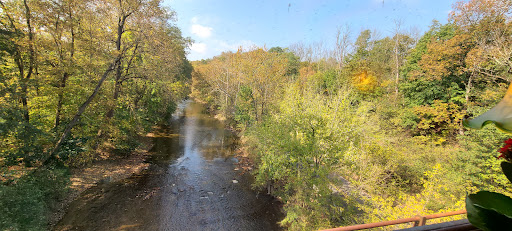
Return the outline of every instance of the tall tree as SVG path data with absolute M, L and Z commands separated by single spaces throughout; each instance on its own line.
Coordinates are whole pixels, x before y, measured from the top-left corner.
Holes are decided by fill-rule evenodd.
M 18 81 L 20 85 L 20 90 L 19 95 L 23 110 L 23 117 L 26 123 L 29 123 L 30 119 L 29 114 L 28 97 L 29 80 L 34 76 L 31 76 L 35 73 L 36 63 L 36 51 L 34 45 L 34 31 L 32 23 L 32 16 L 31 7 L 27 0 L 23 0 L 23 2 L 10 2 L 10 6 L 6 5 L 3 1 L 0 1 L 0 5 L 2 8 L 8 21 L 6 27 L 7 30 L 18 35 L 20 39 L 12 42 L 12 51 L 8 54 L 10 54 L 18 70 Z M 21 22 L 15 21 L 15 18 L 20 18 L 24 20 Z M 19 7 L 23 10 L 19 11 L 14 10 Z M 16 15 L 11 15 L 12 12 Z
M 121 96 L 123 83 L 133 83 L 133 86 L 126 86 L 132 88 L 142 87 L 138 91 L 146 91 L 145 82 L 154 82 L 162 85 L 163 76 L 170 76 L 169 80 L 175 80 L 176 76 L 183 72 L 181 68 L 186 65 L 184 49 L 189 45 L 189 40 L 182 38 L 180 31 L 167 21 L 172 19 L 173 14 L 161 8 L 159 0 L 115 0 L 103 2 L 96 2 L 96 16 L 93 12 L 89 23 L 99 23 L 100 30 L 86 24 L 85 31 L 91 36 L 89 41 L 85 38 L 86 42 L 93 44 L 97 41 L 113 41 L 110 47 L 108 43 L 99 48 L 86 47 L 93 52 L 99 52 L 106 58 L 102 65 L 105 69 L 91 93 L 84 103 L 79 107 L 52 150 L 50 156 L 54 157 L 59 148 L 69 135 L 73 127 L 78 124 L 81 117 L 100 90 L 110 73 L 114 72 L 113 88 L 106 114 L 107 122 L 113 117 Z M 138 104 L 141 98 L 137 95 L 135 100 Z M 108 28 L 117 28 L 112 31 Z M 100 129 L 99 135 L 104 130 Z M 100 22 L 100 19 L 108 19 Z M 166 69 L 170 73 L 165 73 Z
M 454 9 L 450 15 L 450 20 L 456 25 L 465 33 L 472 37 L 473 40 L 476 44 L 479 52 L 472 53 L 481 57 L 477 62 L 473 62 L 472 71 L 493 78 L 504 78 L 496 73 L 496 69 L 490 68 L 489 62 L 493 62 L 500 66 L 505 67 L 505 72 L 512 73 L 512 63 L 509 56 L 512 55 L 512 41 L 511 37 L 512 33 L 512 17 L 510 16 L 512 12 L 512 2 L 507 0 L 472 0 L 467 2 L 459 1 L 454 5 Z
M 70 0 L 63 0 L 59 1 L 40 1 L 37 9 L 40 13 L 35 19 L 40 27 L 44 28 L 44 32 L 39 32 L 43 38 L 40 42 L 42 50 L 46 50 L 41 55 L 41 62 L 49 64 L 48 65 L 40 67 L 39 72 L 45 72 L 45 68 L 48 75 L 55 75 L 55 78 L 48 78 L 56 88 L 57 100 L 55 112 L 54 127 L 57 128 L 61 122 L 63 114 L 64 95 L 69 78 L 73 75 L 75 66 L 75 51 L 76 47 L 75 43 L 77 35 L 77 29 L 81 14 L 83 14 L 82 10 L 84 1 Z
M 336 45 L 335 56 L 337 60 L 338 64 L 338 69 L 342 69 L 344 66 L 346 61 L 346 57 L 347 57 L 350 51 L 351 42 L 350 39 L 350 29 L 347 25 L 343 27 L 339 27 L 337 28 L 336 37 Z

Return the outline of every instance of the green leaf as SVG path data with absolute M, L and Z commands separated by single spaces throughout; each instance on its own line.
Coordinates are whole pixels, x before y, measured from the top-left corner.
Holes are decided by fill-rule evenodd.
M 512 163 L 506 161 L 502 161 L 504 162 L 501 162 L 501 167 L 503 172 L 509 181 L 512 183 Z
M 485 191 L 481 191 L 477 193 L 467 196 L 466 201 L 466 207 L 468 219 L 473 225 L 483 230 L 487 230 L 491 231 L 496 230 L 506 230 L 512 227 L 512 199 L 504 195 L 497 193 Z
M 494 192 L 484 191 L 479 192 L 468 196 L 474 203 L 477 206 L 488 209 L 493 210 L 508 217 L 508 218 L 512 219 L 512 199 L 502 194 Z

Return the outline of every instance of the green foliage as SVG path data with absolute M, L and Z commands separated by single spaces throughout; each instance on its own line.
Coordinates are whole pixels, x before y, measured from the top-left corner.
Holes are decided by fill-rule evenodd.
M 190 94 L 189 86 L 193 67 L 186 57 L 186 49 L 191 43 L 190 39 L 182 37 L 180 29 L 173 24 L 174 12 L 161 6 L 159 0 L 142 1 L 135 4 L 127 0 L 95 2 L 93 8 L 89 7 L 91 1 L 3 1 L 0 5 L 0 87 L 0 230 L 45 230 L 48 216 L 55 208 L 55 203 L 66 195 L 69 176 L 66 169 L 52 169 L 56 166 L 76 167 L 85 165 L 98 158 L 98 150 L 106 147 L 125 155 L 139 146 L 140 135 L 150 130 L 155 124 L 167 122 L 176 107 L 176 103 Z M 69 131 L 56 153 L 52 151 L 64 131 Z
M 36 162 L 42 158 L 43 154 L 43 143 L 40 137 L 45 135 L 42 131 L 27 123 L 23 122 L 14 125 L 7 133 L 0 135 L 2 142 L 0 152 L 0 157 L 4 157 L 6 165 L 16 165 L 21 163 L 27 166 L 32 166 Z
M 460 172 L 461 176 L 465 180 L 468 191 L 473 192 L 480 190 L 496 191 L 502 193 L 510 194 L 509 184 L 505 176 L 501 173 L 500 162 L 497 158 L 493 158 L 493 156 L 497 156 L 497 150 L 505 139 L 508 138 L 506 134 L 499 132 L 495 127 L 486 127 L 480 130 L 467 130 L 464 135 L 457 136 L 458 142 L 463 148 L 456 156 L 457 161 L 454 162 L 453 167 L 455 172 Z
M 406 81 L 399 87 L 404 96 L 406 103 L 411 106 L 416 106 L 428 104 L 432 104 L 436 100 L 440 100 L 446 102 L 453 102 L 452 99 L 456 96 L 463 94 L 463 92 L 457 84 L 453 85 L 455 83 L 459 83 L 452 78 L 446 78 L 434 79 L 417 77 L 418 73 L 424 72 L 419 64 L 424 56 L 429 54 L 429 44 L 435 41 L 444 41 L 454 36 L 455 31 L 453 25 L 450 24 L 442 25 L 435 20 L 429 30 L 420 39 L 407 58 L 406 64 L 402 69 L 401 74 Z
M 316 92 L 325 94 L 327 95 L 332 94 L 336 94 L 341 85 L 340 80 L 341 80 L 339 74 L 333 69 L 332 69 L 322 72 L 318 72 L 311 77 L 311 81 L 315 82 L 310 84 L 315 85 Z
M 485 231 L 500 230 L 506 229 L 512 225 L 512 199 L 501 194 L 485 191 L 481 191 L 477 193 L 467 196 L 466 201 L 466 207 L 468 214 L 468 218 L 471 223 L 477 227 Z
M 457 84 L 453 84 L 452 80 L 448 79 L 444 79 L 440 81 L 435 80 L 421 79 L 414 79 L 409 81 L 405 81 L 401 86 L 401 90 L 404 96 L 404 100 L 409 106 L 413 106 L 428 105 L 433 104 L 437 100 L 445 102 L 461 104 L 462 99 L 463 101 L 464 91 Z
M 463 209 L 465 194 L 482 190 L 493 190 L 511 196 L 510 185 L 506 175 L 501 174 L 500 163 L 494 156 L 497 149 L 506 136 L 489 127 L 476 131 L 466 131 L 460 124 L 465 114 L 480 114 L 498 102 L 509 81 L 510 56 L 499 56 L 510 52 L 510 15 L 495 12 L 510 12 L 510 5 L 497 6 L 501 1 L 474 1 L 456 3 L 451 22 L 443 25 L 434 20 L 429 30 L 417 41 L 405 33 L 398 32 L 392 37 L 376 38 L 371 30 L 363 30 L 352 45 L 354 50 L 335 51 L 337 57 L 323 57 L 321 48 L 296 47 L 294 52 L 303 60 L 298 66 L 298 58 L 286 49 L 275 47 L 265 51 L 258 49 L 247 52 L 226 53 L 212 59 L 195 63 L 192 81 L 192 96 L 237 123 L 241 135 L 246 137 L 255 162 L 255 186 L 283 200 L 286 217 L 280 224 L 292 230 L 318 229 L 365 222 L 375 222 Z M 473 15 L 486 15 L 483 21 L 466 21 Z M 281 65 L 268 65 L 264 60 L 278 59 Z M 489 33 L 486 28 L 495 28 L 501 33 Z M 288 54 L 288 62 L 282 62 L 283 54 Z M 453 217 L 440 220 L 445 221 L 462 218 Z M 491 6 L 480 7 L 483 3 Z
M 69 183 L 67 171 L 63 169 L 44 169 L 39 171 L 32 175 L 23 177 L 16 182 L 10 185 L 0 185 L 0 229 L 5 230 L 45 230 L 47 225 L 47 220 L 52 210 L 58 201 L 63 198 L 67 191 L 67 186 Z
M 14 187 L 4 186 L 0 186 L 0 194 L 2 199 L 0 203 L 2 210 L 0 217 L 0 227 L 4 230 L 38 230 L 43 229 L 46 221 L 44 216 L 40 216 L 45 213 L 45 206 L 43 200 L 43 196 L 40 190 L 35 186 L 31 184 L 25 184 Z
M 243 131 L 247 127 L 252 125 L 255 121 L 255 111 L 253 94 L 252 89 L 244 85 L 242 85 L 240 90 L 238 94 L 238 100 L 235 111 L 234 119 L 238 124 Z
M 249 134 L 259 151 L 258 158 L 259 162 L 255 185 L 259 187 L 270 187 L 274 190 L 273 194 L 281 198 L 286 202 L 285 209 L 287 216 L 281 223 L 292 230 L 315 229 L 330 227 L 332 223 L 340 222 L 340 216 L 343 211 L 341 197 L 332 194 L 329 188 L 331 180 L 329 174 L 343 155 L 352 145 L 343 141 L 347 135 L 355 136 L 353 120 L 350 103 L 347 99 L 349 92 L 338 93 L 334 101 L 325 101 L 322 96 L 306 91 L 301 92 L 299 88 L 291 86 L 287 90 L 284 98 L 281 102 L 279 113 L 268 119 L 265 123 L 251 129 Z
M 371 49 L 371 31 L 368 29 L 364 30 L 363 30 L 357 38 L 354 45 L 355 45 L 355 54 L 353 55 L 353 59 L 358 60 L 365 60 L 368 58 L 370 49 Z
M 286 75 L 291 76 L 297 75 L 298 74 L 298 70 L 300 66 L 300 58 L 295 55 L 295 54 L 291 52 L 290 53 L 288 48 L 282 49 L 284 48 L 278 47 L 273 47 L 268 50 L 268 52 L 269 52 L 282 54 L 286 56 L 288 60 L 287 70 L 286 71 Z
M 68 164 L 69 165 L 73 165 L 75 158 L 79 157 L 83 152 L 87 151 L 86 142 L 87 144 L 88 139 L 86 138 L 71 138 L 67 140 L 66 140 L 59 151 L 57 155 L 63 162 Z M 79 165 L 81 164 L 77 164 L 77 166 Z
M 461 111 L 459 106 L 453 103 L 444 103 L 440 101 L 434 101 L 433 105 L 425 106 L 419 106 L 414 108 L 414 113 L 418 116 L 419 120 L 417 125 L 417 129 L 421 135 L 439 135 L 443 137 L 453 137 L 456 133 L 460 127 L 460 124 L 465 113 L 464 111 Z
M 501 161 L 501 165 L 500 163 L 503 172 L 509 181 L 510 182 L 512 182 L 512 164 L 508 162 L 504 161 L 502 163 Z

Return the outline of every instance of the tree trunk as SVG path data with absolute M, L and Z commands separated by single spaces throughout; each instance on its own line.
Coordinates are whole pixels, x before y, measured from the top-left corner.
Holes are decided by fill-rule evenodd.
M 15 62 L 19 72 L 19 81 L 21 86 L 20 93 L 20 100 L 22 105 L 23 111 L 23 118 L 28 124 L 30 120 L 28 104 L 28 80 L 30 79 L 34 69 L 35 63 L 35 52 L 33 44 L 33 38 L 34 40 L 33 31 L 31 25 L 31 16 L 30 9 L 26 1 L 24 0 L 26 23 L 28 30 L 28 34 L 29 42 L 28 40 L 29 52 L 29 56 L 28 69 L 25 76 L 25 66 L 20 49 L 15 43 L 14 46 L 14 53 L 13 58 Z M 7 16 L 11 25 L 12 29 L 19 32 L 14 23 L 13 19 L 8 15 Z M 3 2 L 0 2 L 3 10 L 8 12 Z
M 115 67 L 116 73 L 114 90 L 113 97 L 113 104 L 110 109 L 107 113 L 106 115 L 107 119 L 109 119 L 113 117 L 117 102 L 121 89 L 122 66 L 121 58 L 123 56 L 120 54 L 119 57 L 120 57 L 119 62 L 117 62 Z M 121 53 L 121 50 L 122 36 L 124 32 L 124 28 L 127 17 L 131 14 L 127 14 L 120 17 L 119 18 L 117 32 L 116 46 L 116 50 Z
M 254 94 L 252 90 L 251 92 L 251 96 L 250 94 L 252 101 L 252 105 L 254 109 L 255 121 L 257 121 L 258 123 L 259 119 L 257 106 L 257 102 L 254 96 Z
M 23 117 L 24 119 L 28 124 L 29 120 L 28 97 L 27 98 L 28 92 L 28 88 L 27 84 L 28 84 L 25 77 L 25 65 L 22 58 L 20 50 L 16 44 L 14 44 L 14 50 L 13 58 L 17 68 L 18 68 L 19 77 L 19 81 L 21 86 L 20 93 L 20 102 L 22 103 L 23 113 Z M 14 29 L 17 31 L 16 27 Z
M 56 112 L 55 119 L 54 128 L 57 128 L 60 124 L 60 122 L 62 114 L 62 107 L 63 101 L 64 89 L 66 86 L 67 79 L 69 78 L 71 74 L 70 73 L 66 71 L 63 75 L 60 82 L 59 86 L 57 107 Z M 70 27 L 71 41 L 70 45 L 69 66 L 72 67 L 74 62 L 73 61 L 74 54 L 75 48 L 74 44 L 75 40 L 75 36 L 73 22 L 73 16 L 72 11 L 70 5 L 68 9 L 69 10 L 68 14 L 70 22 Z M 61 52 L 60 57 L 61 63 L 64 64 L 64 57 L 63 52 Z
M 469 107 L 469 99 L 472 86 L 473 73 L 471 73 L 468 79 L 468 81 L 466 85 L 465 99 L 466 103 L 466 111 Z M 464 135 L 464 129 L 461 121 L 460 125 L 459 126 L 459 135 Z
M 19 67 L 20 72 L 21 84 L 21 94 L 20 98 L 22 105 L 23 111 L 23 115 L 25 122 L 29 123 L 30 119 L 29 115 L 28 100 L 28 87 L 27 78 L 26 80 L 23 76 L 23 63 L 20 69 Z
M 63 99 L 64 92 L 63 91 L 66 85 L 67 80 L 69 76 L 69 73 L 65 72 L 62 77 L 59 86 L 58 99 L 56 112 L 55 119 L 54 127 L 57 128 L 60 124 L 61 113 L 62 109 Z
M 119 62 L 119 58 L 116 61 L 109 65 L 109 66 L 102 76 L 98 83 L 93 92 L 83 104 L 81 105 L 71 121 L 66 127 L 60 138 L 46 160 L 45 160 L 44 164 L 47 164 L 50 160 L 50 159 L 54 158 L 56 153 L 64 141 L 66 140 L 70 133 L 72 128 L 78 123 L 81 116 L 85 111 L 94 98 L 98 93 L 103 83 L 108 76 L 110 72 L 114 70 L 114 66 Z
M 466 110 L 469 106 L 469 99 L 470 93 L 472 86 L 472 82 L 473 74 L 471 73 L 468 79 L 468 83 L 466 85 L 465 102 L 466 100 Z
M 399 61 L 399 57 L 398 50 L 399 42 L 398 35 L 399 37 L 398 33 L 396 36 L 395 47 L 395 83 L 395 94 L 396 98 L 398 98 L 399 88 L 398 90 L 399 84 L 399 70 L 400 66 Z
M 113 99 L 113 104 L 109 110 L 106 115 L 107 119 L 111 119 L 114 115 L 114 111 L 117 105 L 116 106 L 117 102 L 121 89 L 120 76 L 120 68 L 116 68 L 116 74 L 114 90 L 113 96 L 112 101 Z

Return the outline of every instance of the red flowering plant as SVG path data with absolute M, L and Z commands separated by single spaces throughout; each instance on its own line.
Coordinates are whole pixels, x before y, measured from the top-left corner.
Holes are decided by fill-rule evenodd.
M 466 196 L 466 207 L 468 220 L 475 226 L 485 231 L 502 230 L 509 230 L 512 225 L 512 198 L 502 194 L 483 190 L 476 193 Z M 464 120 L 463 125 L 469 128 L 479 129 L 488 124 L 495 124 L 497 128 L 507 133 L 512 134 L 512 84 L 510 84 L 505 96 L 496 106 L 483 114 L 471 120 Z M 501 163 L 501 167 L 503 172 L 509 181 L 512 182 L 512 138 L 504 141 L 505 145 L 497 151 L 502 154 L 497 159 L 505 159 Z
M 505 145 L 497 151 L 501 153 L 501 155 L 496 158 L 500 159 L 504 159 L 510 162 L 512 162 L 512 139 L 509 139 L 504 141 Z

